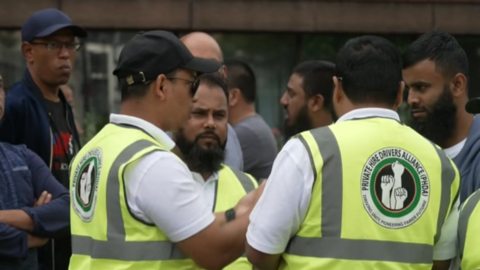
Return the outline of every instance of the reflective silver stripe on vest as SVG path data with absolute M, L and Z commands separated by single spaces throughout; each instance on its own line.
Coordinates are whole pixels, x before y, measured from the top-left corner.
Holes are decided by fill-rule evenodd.
M 459 215 L 458 232 L 459 245 L 460 259 L 464 258 L 463 257 L 466 239 L 467 230 L 468 228 L 468 224 L 470 217 L 477 205 L 479 205 L 480 201 L 480 191 L 476 191 L 478 192 L 474 193 L 464 206 Z
M 245 173 L 232 168 L 230 168 L 233 172 L 242 185 L 246 193 L 250 193 L 249 192 L 254 190 L 255 188 L 255 187 L 252 181 Z
M 120 186 L 118 176 L 120 167 L 132 158 L 137 153 L 156 144 L 146 140 L 139 140 L 123 150 L 113 163 L 108 175 L 106 189 L 106 194 L 107 198 L 106 202 L 107 214 L 107 241 L 96 240 L 86 236 L 72 235 L 72 248 L 73 254 L 90 256 L 95 259 L 104 259 L 134 261 L 156 261 L 182 258 L 183 256 L 173 243 L 166 241 L 125 241 L 126 235 L 120 204 Z
M 301 256 L 355 260 L 386 261 L 390 262 L 432 264 L 433 246 L 426 244 L 405 243 L 386 241 L 341 239 L 343 185 L 342 170 L 342 161 L 338 143 L 331 129 L 326 128 L 312 130 L 311 133 L 319 148 L 323 160 L 322 175 L 322 229 L 322 238 L 308 238 L 294 235 L 284 253 Z M 443 153 L 439 153 L 442 164 L 442 194 L 438 229 L 442 226 L 449 206 L 451 185 L 455 178 L 454 172 L 450 162 Z M 314 159 L 306 141 L 303 137 L 298 136 L 309 154 L 311 164 L 316 181 L 317 175 Z
M 436 151 L 438 156 L 441 161 L 442 172 L 441 177 L 441 185 L 442 183 L 441 192 L 441 198 L 440 209 L 437 224 L 437 234 L 435 235 L 434 242 L 436 244 L 440 238 L 441 234 L 441 230 L 445 221 L 446 217 L 449 207 L 453 207 L 455 202 L 458 197 L 458 192 L 451 206 L 450 203 L 451 186 L 455 179 L 455 171 L 449 159 L 443 151 L 432 144 Z M 451 211 L 457 211 L 457 209 L 451 209 Z

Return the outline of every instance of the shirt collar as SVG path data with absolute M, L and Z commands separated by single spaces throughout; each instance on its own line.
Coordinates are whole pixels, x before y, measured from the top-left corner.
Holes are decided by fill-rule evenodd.
M 201 183 L 206 183 L 212 181 L 217 181 L 219 178 L 219 173 L 217 172 L 215 172 L 206 180 L 203 179 L 202 175 L 196 172 L 191 171 L 192 175 L 194 179 Z
M 401 121 L 399 116 L 397 112 L 394 111 L 389 109 L 377 108 L 362 108 L 360 109 L 356 109 L 349 112 L 345 114 L 337 120 L 336 124 L 337 123 L 358 118 L 379 117 L 390 118 L 399 121 Z
M 125 124 L 135 126 L 142 129 L 154 138 L 158 142 L 168 150 L 172 150 L 175 146 L 174 142 L 163 130 L 148 122 L 142 119 L 136 117 L 118 114 L 110 114 L 110 122 L 117 124 Z

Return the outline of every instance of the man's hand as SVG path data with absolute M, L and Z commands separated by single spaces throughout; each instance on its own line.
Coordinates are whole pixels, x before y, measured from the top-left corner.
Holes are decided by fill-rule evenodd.
M 241 199 L 235 208 L 235 211 L 237 216 L 241 216 L 247 214 L 249 214 L 263 193 L 267 180 L 264 180 L 257 189 L 254 190 L 250 192 Z
M 29 233 L 28 242 L 28 248 L 36 248 L 44 246 L 49 240 L 50 239 L 44 238 L 42 238 L 34 236 L 30 234 Z
M 46 191 L 44 191 L 37 200 L 34 205 L 34 207 L 42 206 L 42 205 L 50 202 L 53 196 Z

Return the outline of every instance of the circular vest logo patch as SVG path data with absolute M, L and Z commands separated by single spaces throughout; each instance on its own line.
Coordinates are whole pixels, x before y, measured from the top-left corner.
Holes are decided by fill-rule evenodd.
M 429 201 L 430 189 L 430 185 L 428 176 L 421 162 L 414 156 L 410 153 L 402 149 L 396 148 L 384 148 L 370 156 L 363 169 L 361 183 L 362 200 L 365 208 L 372 219 L 381 226 L 392 229 L 397 229 L 409 226 L 416 222 L 422 215 L 426 209 Z
M 81 160 L 75 169 L 75 171 L 71 191 L 71 198 L 74 210 L 83 222 L 90 222 L 93 218 L 97 197 L 97 193 L 98 183 L 100 175 L 102 162 L 102 151 L 98 147 L 89 151 Z

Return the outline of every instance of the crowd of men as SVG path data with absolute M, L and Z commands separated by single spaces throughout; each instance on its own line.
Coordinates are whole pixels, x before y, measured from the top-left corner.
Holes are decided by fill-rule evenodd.
M 123 47 L 114 73 L 121 87 L 121 110 L 110 116 L 110 121 L 91 141 L 81 145 L 71 103 L 71 93 L 66 89 L 80 44 L 78 40 L 88 34 L 60 10 L 46 9 L 34 13 L 22 26 L 22 50 L 27 66 L 22 80 L 12 85 L 7 96 L 0 82 L 0 270 L 131 269 L 413 269 L 480 269 L 480 118 L 480 99 L 468 99 L 468 59 L 463 49 L 450 34 L 439 31 L 428 32 L 412 43 L 402 55 L 390 41 L 377 36 L 363 36 L 349 40 L 340 50 L 335 63 L 317 60 L 304 61 L 294 68 L 280 102 L 286 111 L 285 130 L 289 139 L 279 153 L 271 130 L 255 109 L 256 85 L 254 72 L 248 64 L 238 60 L 224 60 L 220 46 L 209 34 L 194 32 L 179 38 L 167 31 L 139 32 Z M 405 90 L 412 115 L 410 126 L 402 123 L 397 111 L 404 98 Z

